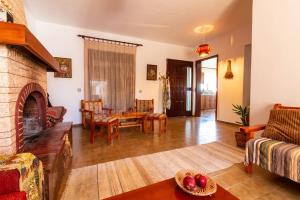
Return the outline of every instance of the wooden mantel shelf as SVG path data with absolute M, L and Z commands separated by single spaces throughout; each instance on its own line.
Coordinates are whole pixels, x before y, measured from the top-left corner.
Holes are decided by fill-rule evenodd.
M 58 63 L 54 58 L 47 50 L 31 32 L 29 31 L 25 25 L 9 23 L 4 22 L 0 22 L 0 44 L 5 44 L 9 45 L 20 46 L 24 48 L 39 59 L 41 61 L 47 65 L 47 70 L 50 71 L 55 72 L 59 72 L 59 65 Z

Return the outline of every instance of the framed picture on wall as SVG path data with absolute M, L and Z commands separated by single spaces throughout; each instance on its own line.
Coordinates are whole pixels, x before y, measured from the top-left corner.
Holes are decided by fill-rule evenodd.
M 59 67 L 61 72 L 54 72 L 54 77 L 61 78 L 72 78 L 72 62 L 71 58 L 67 58 L 55 57 L 56 61 L 59 63 Z
M 157 65 L 148 64 L 147 67 L 147 80 L 157 80 Z

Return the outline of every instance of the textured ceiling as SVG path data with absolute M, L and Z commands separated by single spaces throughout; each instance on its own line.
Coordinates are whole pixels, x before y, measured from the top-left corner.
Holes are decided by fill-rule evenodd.
M 252 13 L 252 0 L 149 0 L 55 0 L 24 0 L 26 8 L 36 19 L 54 23 L 74 26 L 130 36 L 187 46 L 195 46 L 203 37 L 194 33 L 193 29 L 197 26 L 205 24 L 211 24 L 215 26 L 214 30 L 205 37 L 212 38 L 229 31 L 237 27 L 251 23 Z

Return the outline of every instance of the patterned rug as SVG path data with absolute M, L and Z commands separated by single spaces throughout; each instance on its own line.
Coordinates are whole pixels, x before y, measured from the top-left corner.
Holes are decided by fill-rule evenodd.
M 215 172 L 229 167 L 236 163 L 240 163 L 243 162 L 244 156 L 244 151 L 235 147 L 219 142 L 214 142 L 212 143 L 188 147 L 167 151 L 146 155 L 118 160 L 72 170 L 71 174 L 67 183 L 66 188 L 62 197 L 63 200 L 75 199 L 78 200 L 90 200 L 102 199 L 135 189 L 164 180 L 173 177 L 178 170 L 183 169 L 192 169 L 207 173 Z

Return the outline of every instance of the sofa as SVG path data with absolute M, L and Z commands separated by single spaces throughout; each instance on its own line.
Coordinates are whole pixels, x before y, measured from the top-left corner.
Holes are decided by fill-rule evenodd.
M 275 104 L 273 108 L 270 112 L 269 120 L 267 124 L 263 125 L 258 125 L 247 127 L 241 127 L 240 131 L 246 134 L 247 140 L 245 154 L 245 168 L 247 173 L 252 173 L 252 165 L 254 164 L 280 176 L 288 178 L 296 182 L 300 183 L 300 108 L 296 107 L 284 106 L 280 104 Z M 260 131 L 263 131 L 260 137 L 255 137 L 255 134 Z
M 10 156 L 6 156 L 4 155 L 0 156 L 0 200 L 12 200 L 16 199 L 21 200 L 33 200 L 44 199 L 44 181 L 43 166 L 41 161 L 31 153 L 23 153 Z

